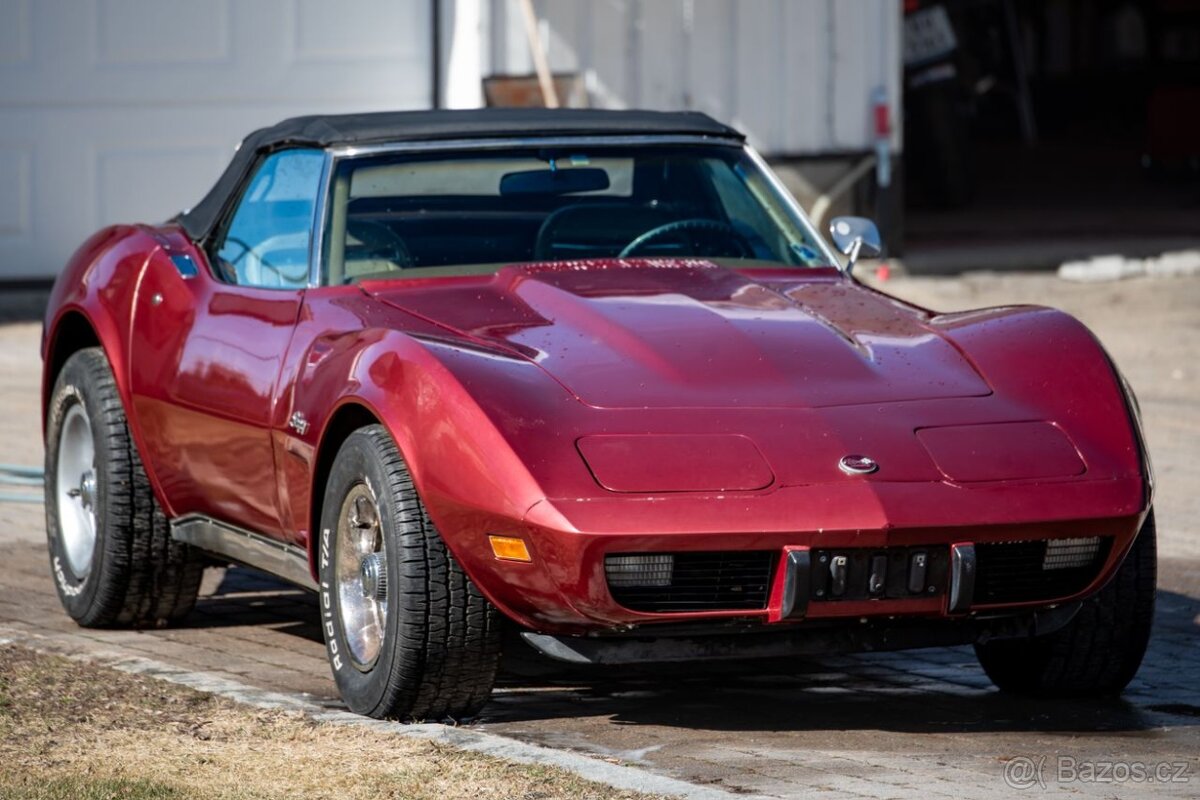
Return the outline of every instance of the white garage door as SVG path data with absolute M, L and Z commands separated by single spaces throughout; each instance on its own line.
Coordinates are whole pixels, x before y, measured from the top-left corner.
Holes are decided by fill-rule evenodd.
M 199 200 L 223 168 L 237 142 L 252 129 L 298 114 L 429 107 L 430 97 L 430 2 L 421 0 L 0 0 L 0 281 L 52 277 L 82 240 L 99 227 L 116 222 L 158 222 Z

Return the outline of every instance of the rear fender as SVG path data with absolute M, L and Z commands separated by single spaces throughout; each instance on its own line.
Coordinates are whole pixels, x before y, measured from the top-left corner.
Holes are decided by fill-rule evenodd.
M 43 332 L 42 423 L 45 430 L 49 400 L 57 376 L 56 370 L 70 354 L 64 349 L 70 346 L 63 338 L 64 322 L 76 314 L 87 322 L 108 359 L 134 444 L 140 453 L 145 453 L 143 432 L 134 413 L 130 395 L 129 366 L 134 346 L 131 323 L 140 281 L 149 260 L 162 245 L 148 228 L 128 225 L 107 227 L 93 235 L 77 250 L 56 280 L 48 303 Z M 142 462 L 158 500 L 169 513 L 152 465 L 143 457 Z

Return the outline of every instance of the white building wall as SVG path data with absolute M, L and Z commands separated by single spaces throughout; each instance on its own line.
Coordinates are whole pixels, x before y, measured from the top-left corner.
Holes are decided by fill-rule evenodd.
M 297 114 L 429 107 L 431 103 L 431 0 L 0 0 L 0 209 L 0 280 L 51 277 L 92 230 L 117 221 L 158 221 L 199 200 L 226 163 L 235 144 L 252 129 Z M 817 155 L 871 148 L 870 92 L 877 84 L 887 87 L 898 133 L 900 3 L 895 0 L 535 0 L 553 70 L 584 74 L 593 106 L 703 110 L 748 132 L 753 143 L 770 155 Z M 442 97 L 448 107 L 469 107 L 481 103 L 480 76 L 533 71 L 517 0 L 440 0 L 443 18 Z
M 873 148 L 872 93 L 877 86 L 885 87 L 893 115 L 893 147 L 899 149 L 901 4 L 895 0 L 536 0 L 535 8 L 547 37 L 552 70 L 585 74 L 593 105 L 618 108 L 697 109 L 743 129 L 758 148 L 771 155 L 820 155 Z M 487 0 L 492 24 L 490 38 L 492 74 L 526 74 L 533 70 L 516 0 Z
M 0 0 L 0 247 L 0 280 L 54 276 L 78 244 L 98 227 L 118 221 L 158 221 L 199 200 L 223 168 L 238 141 L 251 130 L 295 114 L 429 107 L 431 82 L 430 0 L 62 0 Z

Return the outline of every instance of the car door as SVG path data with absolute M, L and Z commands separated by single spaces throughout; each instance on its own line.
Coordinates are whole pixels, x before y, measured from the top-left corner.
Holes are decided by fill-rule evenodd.
M 135 301 L 130 384 L 146 453 L 173 515 L 198 513 L 274 537 L 282 536 L 271 429 L 281 368 L 308 285 L 310 241 L 324 158 L 319 151 L 297 149 L 278 152 L 264 158 L 204 253 L 199 265 L 190 254 L 160 253 L 147 264 Z

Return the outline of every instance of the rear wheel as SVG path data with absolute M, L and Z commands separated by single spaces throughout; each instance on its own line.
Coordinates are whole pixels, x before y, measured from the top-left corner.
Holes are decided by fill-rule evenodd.
M 131 437 L 108 362 L 101 348 L 88 348 L 71 355 L 58 375 L 49 404 L 46 429 L 45 504 L 49 557 L 58 595 L 67 613 L 82 626 L 158 626 L 179 620 L 193 608 L 205 564 L 198 553 L 171 538 L 168 523 L 156 500 Z
M 490 696 L 499 655 L 500 617 L 459 566 L 432 525 L 405 464 L 388 432 L 375 424 L 351 433 L 339 451 L 326 486 L 322 510 L 319 561 L 322 626 L 332 671 L 342 697 L 351 711 L 378 718 L 422 719 L 461 718 L 476 714 Z
M 1077 615 L 1064 627 L 1048 635 L 1026 639 L 1002 640 L 975 645 L 978 658 L 989 678 L 1003 691 L 1040 696 L 1102 696 L 1119 694 L 1135 675 L 1146 651 L 1153 619 L 1156 589 L 1156 534 L 1154 516 L 1151 510 L 1130 552 L 1108 585 L 1098 593 L 1084 601 Z

